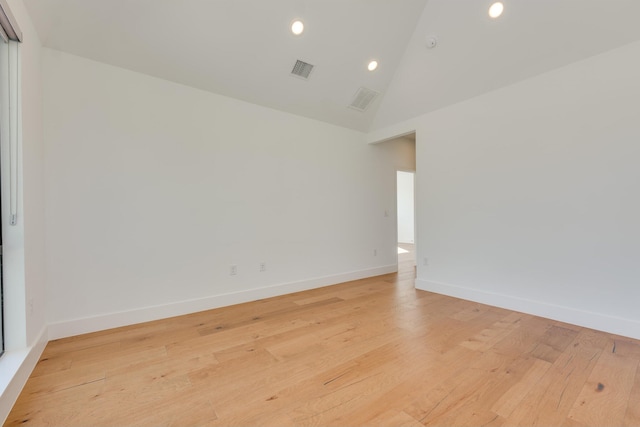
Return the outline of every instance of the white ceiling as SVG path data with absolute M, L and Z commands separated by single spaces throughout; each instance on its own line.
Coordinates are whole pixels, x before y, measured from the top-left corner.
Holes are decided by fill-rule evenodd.
M 202 89 L 354 129 L 365 131 L 395 123 L 489 91 L 639 39 L 640 0 L 505 0 L 505 14 L 497 20 L 490 20 L 486 12 L 492 0 L 298 0 L 24 0 L 44 46 Z M 360 85 L 384 94 L 364 114 L 347 107 Z M 305 81 L 289 75 L 297 58 L 316 66 L 309 80 Z M 305 21 L 305 33 L 297 38 L 290 33 L 289 26 L 296 17 Z M 372 73 L 366 70 L 367 63 L 374 58 L 380 62 L 380 68 Z M 437 36 L 438 45 L 434 50 L 426 48 L 426 37 Z
M 640 39 L 640 0 L 502 0 L 506 9 L 500 19 L 488 18 L 487 11 L 493 0 L 429 0 L 386 94 L 372 128 L 378 129 L 508 85 Z M 426 48 L 426 39 L 434 34 L 439 42 L 435 49 Z
M 360 85 L 383 93 L 387 87 L 427 0 L 66 0 L 25 0 L 43 45 L 48 47 L 213 92 L 347 127 L 362 130 L 369 129 L 378 105 L 373 103 L 364 114 L 347 108 Z M 297 59 L 313 64 L 315 68 L 308 81 L 293 77 L 290 73 Z M 290 31 L 290 24 L 297 17 L 305 22 L 305 32 L 296 38 Z M 366 69 L 371 58 L 379 59 L 379 69 L 372 73 Z

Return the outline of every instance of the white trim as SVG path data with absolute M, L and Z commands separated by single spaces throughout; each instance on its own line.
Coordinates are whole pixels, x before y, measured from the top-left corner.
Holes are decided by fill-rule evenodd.
M 13 226 L 17 225 L 19 200 L 18 199 L 19 175 L 19 147 L 22 143 L 21 102 L 21 65 L 19 43 L 13 42 L 8 43 L 9 55 L 9 102 L 8 106 L 9 110 L 9 139 L 8 143 L 9 149 L 9 224 Z
M 10 105 L 9 98 L 20 101 L 22 88 L 17 85 L 20 71 L 11 66 L 10 58 L 16 59 L 16 54 L 21 55 L 16 42 L 4 43 L 0 41 L 0 55 L 3 63 L 0 69 L 0 143 L 0 171 L 1 177 L 3 256 L 4 306 L 5 349 L 18 351 L 29 346 L 27 335 L 26 293 L 25 274 L 24 225 L 22 204 L 23 198 L 22 163 L 21 119 L 22 115 L 20 104 Z M 16 218 L 16 226 L 10 226 L 10 221 L 13 213 L 21 216 Z M 13 142 L 10 129 L 13 129 Z M 18 121 L 11 123 L 12 119 Z
M 8 350 L 0 359 L 0 387 L 0 424 L 4 424 L 11 410 L 44 350 L 46 346 L 48 333 L 46 325 L 41 331 L 35 343 L 30 347 L 17 350 Z
M 409 120 L 374 131 L 369 132 L 366 137 L 367 144 L 375 144 L 384 142 L 389 140 L 403 137 L 415 133 L 417 134 L 418 120 L 414 118 Z
M 167 304 L 108 314 L 76 319 L 49 324 L 49 339 L 56 339 L 134 324 L 193 313 L 221 307 L 253 301 L 317 288 L 375 276 L 397 272 L 397 264 L 385 266 L 335 275 L 253 289 Z
M 437 282 L 416 279 L 415 284 L 416 289 L 437 293 L 529 314 L 593 329 L 636 339 L 640 339 L 640 322 L 630 319 L 616 317 L 543 302 L 490 292 Z
M 19 41 L 23 41 L 23 36 L 22 32 L 19 27 L 17 21 L 12 13 L 6 0 L 0 0 L 0 24 L 3 28 L 4 33 L 12 40 Z

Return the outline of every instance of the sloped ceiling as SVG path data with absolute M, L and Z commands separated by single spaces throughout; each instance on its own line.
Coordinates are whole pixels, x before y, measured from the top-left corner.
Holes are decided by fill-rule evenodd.
M 220 94 L 346 127 L 361 130 L 369 129 L 380 101 L 371 104 L 365 113 L 346 108 L 361 85 L 381 93 L 385 92 L 427 0 L 24 0 L 44 46 Z M 315 65 L 313 72 L 307 81 L 289 75 L 297 59 Z M 306 31 L 300 36 L 294 36 L 289 29 L 295 18 L 304 20 Z M 381 65 L 374 73 L 366 68 L 371 59 L 377 59 Z
M 389 87 L 374 122 L 373 129 L 379 129 L 508 85 L 640 39 L 640 0 L 503 0 L 506 9 L 499 19 L 488 18 L 487 10 L 492 1 L 464 0 L 429 0 Z M 429 37 L 437 38 L 437 47 L 430 49 L 426 46 Z
M 381 128 L 498 88 L 639 39 L 640 0 L 504 0 L 505 14 L 495 21 L 486 16 L 491 0 L 110 0 L 24 0 L 44 46 L 220 94 L 361 131 Z M 364 113 L 346 108 L 361 85 L 383 94 Z M 297 58 L 316 66 L 308 82 L 289 75 Z M 296 17 L 305 21 L 305 34 L 295 37 L 288 29 Z M 376 58 L 381 66 L 374 72 L 367 71 L 366 64 Z M 434 49 L 427 48 L 426 39 L 434 35 L 439 42 Z

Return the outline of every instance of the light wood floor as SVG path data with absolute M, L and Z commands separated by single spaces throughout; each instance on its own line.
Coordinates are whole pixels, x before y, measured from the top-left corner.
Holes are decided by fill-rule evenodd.
M 640 342 L 545 319 L 415 290 L 413 260 L 401 256 L 400 273 L 382 276 L 211 311 L 50 342 L 7 421 L 7 425 L 62 426 L 173 426 L 184 425 L 217 426 L 359 425 L 376 426 L 498 426 L 503 425 L 640 426 Z

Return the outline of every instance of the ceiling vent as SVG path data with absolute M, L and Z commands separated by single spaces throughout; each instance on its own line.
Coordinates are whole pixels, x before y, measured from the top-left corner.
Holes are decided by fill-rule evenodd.
M 291 72 L 291 75 L 307 80 L 309 77 L 314 67 L 315 66 L 300 60 L 297 60 Z
M 356 93 L 349 107 L 356 110 L 361 112 L 365 111 L 376 98 L 380 93 L 364 87 L 360 87 Z

